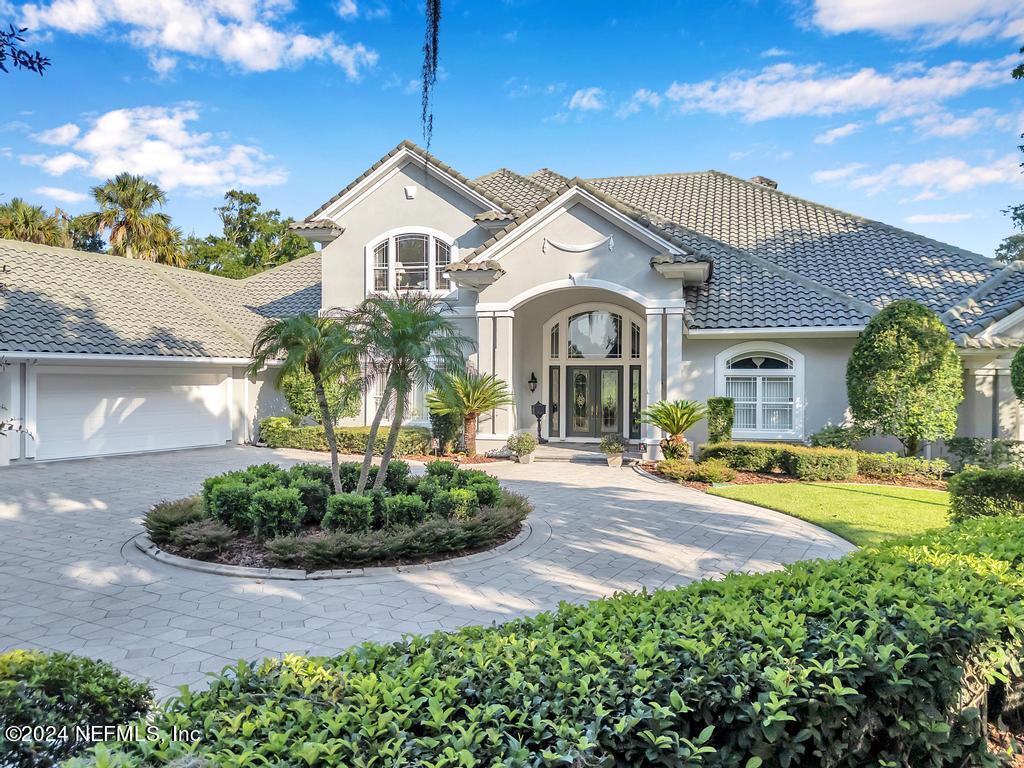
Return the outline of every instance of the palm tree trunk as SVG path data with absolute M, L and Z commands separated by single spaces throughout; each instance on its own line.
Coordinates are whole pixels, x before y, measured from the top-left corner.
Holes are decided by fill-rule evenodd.
M 393 378 L 389 376 L 385 383 L 382 398 L 371 424 L 367 445 L 355 493 L 364 493 L 374 453 L 374 447 L 380 424 L 385 414 Z
M 479 414 L 467 414 L 464 418 L 464 439 L 467 456 L 474 458 L 477 454 L 476 440 L 477 430 L 477 420 Z
M 405 411 L 407 395 L 402 387 L 396 387 L 396 407 L 391 429 L 382 454 L 381 463 L 373 486 L 375 490 L 383 487 L 387 468 L 391 460 L 399 434 Z
M 325 436 L 329 446 L 331 455 L 331 469 L 332 481 L 335 494 L 343 493 L 340 477 L 337 444 L 333 421 L 330 412 L 320 371 L 317 367 L 315 370 L 310 370 L 313 380 L 315 393 L 321 413 L 321 417 L 325 432 Z

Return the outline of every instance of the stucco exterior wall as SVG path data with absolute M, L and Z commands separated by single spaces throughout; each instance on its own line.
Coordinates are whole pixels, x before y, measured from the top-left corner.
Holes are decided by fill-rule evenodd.
M 276 387 L 277 368 L 269 368 L 258 375 L 255 380 L 250 380 L 247 390 L 247 394 L 250 422 L 250 434 L 253 440 L 258 440 L 258 424 L 260 420 L 273 416 L 281 416 L 290 414 L 290 409 L 283 395 Z
M 323 249 L 323 308 L 356 306 L 366 295 L 365 272 L 366 245 L 378 242 L 382 234 L 394 228 L 420 226 L 441 231 L 454 239 L 459 252 L 458 259 L 483 242 L 487 233 L 475 224 L 472 217 L 484 209 L 414 163 L 407 164 L 354 205 L 338 222 L 346 231 Z M 415 199 L 406 199 L 405 186 L 416 186 Z
M 512 245 L 501 256 L 500 262 L 506 273 L 492 285 L 480 292 L 480 303 L 507 302 L 526 291 L 548 282 L 568 279 L 571 273 L 586 273 L 588 278 L 619 284 L 650 298 L 665 299 L 682 299 L 682 281 L 665 279 L 651 268 L 650 260 L 658 251 L 581 203 L 576 203 Z M 566 245 L 582 245 L 598 241 L 608 236 L 613 235 L 614 245 L 610 251 L 607 244 L 579 253 L 561 250 L 550 244 L 544 253 L 544 238 Z

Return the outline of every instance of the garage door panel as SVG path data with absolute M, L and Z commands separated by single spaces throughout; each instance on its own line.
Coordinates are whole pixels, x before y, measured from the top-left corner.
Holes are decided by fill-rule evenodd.
M 40 371 L 37 377 L 36 454 L 38 459 L 64 458 L 189 447 L 222 443 L 230 439 L 230 419 L 223 374 L 119 375 L 59 373 L 50 375 Z

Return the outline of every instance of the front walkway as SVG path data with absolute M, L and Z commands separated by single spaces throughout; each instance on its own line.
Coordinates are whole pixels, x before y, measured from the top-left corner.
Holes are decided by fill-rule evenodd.
M 324 460 L 324 455 L 233 446 L 180 452 L 43 464 L 0 470 L 0 648 L 29 647 L 73 652 L 110 661 L 129 674 L 152 680 L 161 696 L 182 683 L 194 683 L 238 659 L 286 653 L 330 654 L 364 640 L 392 641 L 407 632 L 424 632 L 499 621 L 556 607 L 559 601 L 587 601 L 623 590 L 669 587 L 735 570 L 767 570 L 798 559 L 839 556 L 853 547 L 834 535 L 790 517 L 648 479 L 630 469 L 561 462 L 484 465 L 512 489 L 525 493 L 536 505 L 534 532 L 528 545 L 482 561 L 444 563 L 385 576 L 317 582 L 258 581 L 196 573 L 154 562 L 129 543 L 141 530 L 140 517 L 153 502 L 193 494 L 206 476 L 264 461 Z

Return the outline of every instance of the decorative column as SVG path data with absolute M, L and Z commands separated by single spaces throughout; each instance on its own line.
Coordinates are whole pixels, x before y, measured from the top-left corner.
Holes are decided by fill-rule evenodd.
M 685 399 L 685 384 L 683 366 L 684 325 L 683 318 L 684 309 L 680 307 L 672 307 L 665 310 L 664 321 L 666 325 L 666 346 L 665 355 L 666 367 L 665 372 L 666 388 L 665 399 L 672 400 Z
M 493 312 L 478 313 L 477 320 L 477 342 L 476 365 L 477 371 L 481 374 L 494 373 L 495 316 Z M 494 433 L 494 419 L 491 411 L 480 415 L 478 422 L 478 438 L 481 433 Z
M 514 311 L 509 310 L 495 312 L 494 361 L 493 374 L 506 383 L 514 399 L 517 390 L 514 378 L 513 353 L 513 333 Z M 517 408 L 513 399 L 513 404 L 497 409 L 494 413 L 493 433 L 500 439 L 515 431 L 516 427 L 515 413 Z
M 652 404 L 664 398 L 663 381 L 664 368 L 663 363 L 664 352 L 663 345 L 664 321 L 665 317 L 663 308 L 648 309 L 646 315 L 646 363 L 645 367 L 646 383 L 646 398 L 644 406 L 648 407 Z M 660 458 L 659 442 L 662 438 L 661 431 L 650 424 L 644 424 L 642 429 L 643 441 L 647 458 L 652 459 Z

